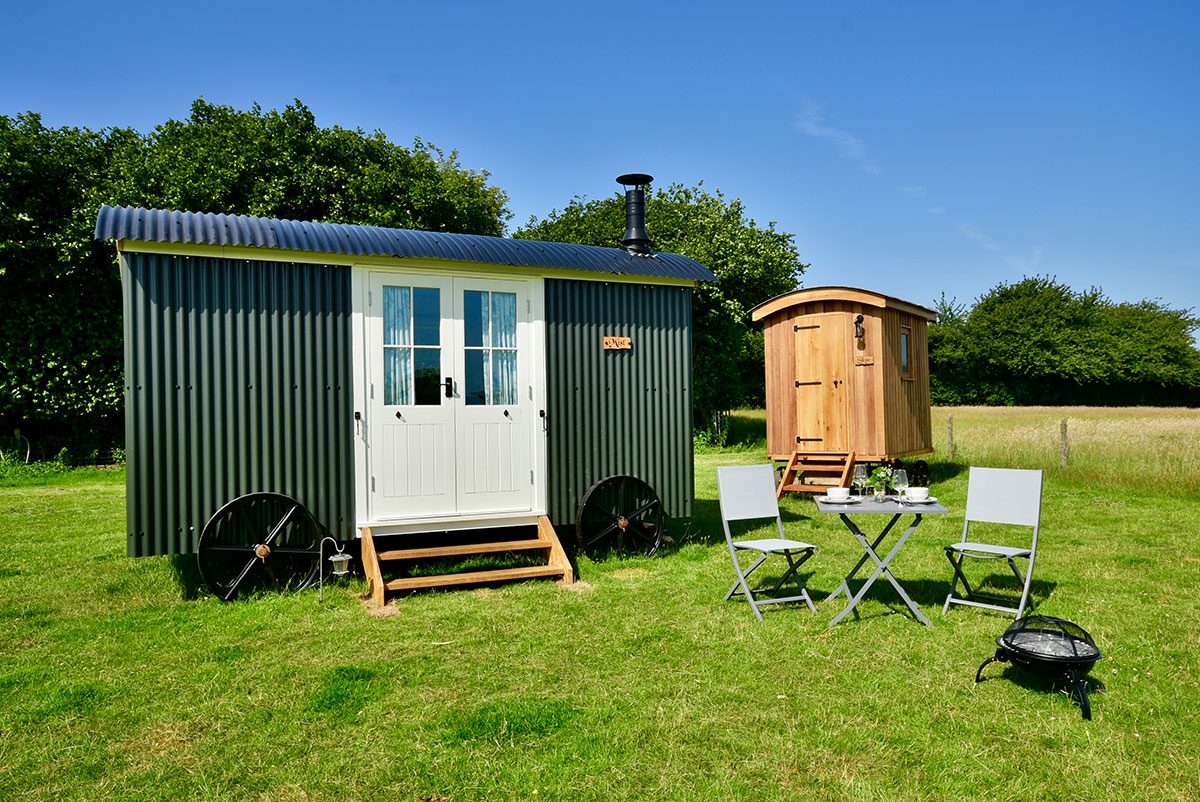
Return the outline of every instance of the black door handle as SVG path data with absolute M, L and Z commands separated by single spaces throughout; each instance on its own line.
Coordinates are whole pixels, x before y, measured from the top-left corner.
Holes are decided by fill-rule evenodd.
M 444 381 L 445 395 L 446 398 L 454 398 L 453 385 L 453 379 L 450 377 L 446 377 Z

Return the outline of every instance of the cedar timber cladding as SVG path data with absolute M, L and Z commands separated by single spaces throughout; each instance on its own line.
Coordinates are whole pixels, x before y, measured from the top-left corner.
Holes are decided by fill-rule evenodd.
M 125 252 L 121 257 L 125 324 L 128 554 L 142 556 L 193 552 L 204 523 L 224 503 L 246 492 L 269 490 L 296 497 L 336 538 L 347 539 L 354 535 L 351 386 L 350 273 L 346 267 Z
M 647 482 L 659 495 L 670 517 L 690 517 L 693 503 L 693 469 L 691 412 L 691 290 L 687 287 L 547 279 L 545 285 L 549 491 L 548 503 L 551 520 L 557 525 L 573 524 L 579 502 L 594 481 L 616 474 L 632 474 Z M 631 337 L 632 349 L 603 350 L 604 336 Z
M 822 287 L 796 291 L 770 300 L 752 310 L 752 319 L 764 323 L 768 454 L 775 459 L 787 459 L 795 450 L 830 451 L 854 451 L 860 460 L 888 460 L 932 451 L 931 437 L 927 323 L 937 317 L 932 310 L 876 293 L 846 287 Z M 908 375 L 902 375 L 902 331 L 908 341 Z M 863 338 L 854 335 L 854 320 L 863 315 Z

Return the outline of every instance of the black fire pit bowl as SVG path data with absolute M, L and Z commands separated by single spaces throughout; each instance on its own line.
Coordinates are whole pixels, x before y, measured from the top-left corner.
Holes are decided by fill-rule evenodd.
M 1033 615 L 1017 619 L 996 642 L 998 647 L 994 655 L 985 660 L 977 672 L 975 682 L 981 682 L 983 669 L 992 662 L 1010 662 L 1032 674 L 1053 680 L 1065 678 L 1081 706 L 1083 719 L 1091 720 L 1091 709 L 1084 677 L 1102 655 L 1089 633 L 1077 624 L 1061 619 L 1047 616 Z

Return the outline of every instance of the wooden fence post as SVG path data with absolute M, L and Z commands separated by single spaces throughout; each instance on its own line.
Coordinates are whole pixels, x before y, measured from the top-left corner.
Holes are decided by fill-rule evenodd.
M 1068 431 L 1067 420 L 1065 417 L 1061 422 L 1060 468 L 1067 468 L 1068 460 Z
M 953 460 L 955 453 L 954 431 L 953 424 L 953 415 L 949 413 L 948 418 L 948 459 Z

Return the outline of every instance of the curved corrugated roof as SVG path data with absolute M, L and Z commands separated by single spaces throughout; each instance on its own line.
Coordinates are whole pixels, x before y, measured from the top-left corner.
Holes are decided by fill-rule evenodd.
M 895 308 L 908 313 L 914 314 L 932 321 L 937 319 L 937 312 L 924 306 L 870 290 L 843 286 L 824 286 L 794 290 L 764 301 L 750 310 L 752 320 L 756 322 L 790 308 L 806 303 L 821 301 L 846 301 L 865 304 L 881 308 Z
M 94 235 L 96 239 L 123 239 L 151 242 L 224 246 L 244 246 L 341 255 L 431 259 L 532 268 L 562 269 L 625 275 L 704 281 L 715 281 L 713 273 L 687 256 L 658 252 L 649 257 L 632 255 L 622 249 L 563 243 L 344 224 L 321 223 L 224 214 L 186 212 L 103 205 L 99 212 Z

